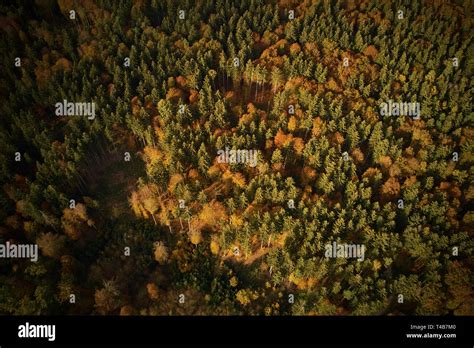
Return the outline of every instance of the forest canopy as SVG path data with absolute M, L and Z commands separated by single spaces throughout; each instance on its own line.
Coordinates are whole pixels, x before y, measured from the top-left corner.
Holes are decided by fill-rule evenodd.
M 474 199 L 473 56 L 472 2 L 419 0 L 378 1 L 208 0 L 95 1 L 47 0 L 0 4 L 0 94 L 2 98 L 0 129 L 0 245 L 37 245 L 39 252 L 38 261 L 0 256 L 0 314 L 159 315 L 474 315 L 473 267 Z

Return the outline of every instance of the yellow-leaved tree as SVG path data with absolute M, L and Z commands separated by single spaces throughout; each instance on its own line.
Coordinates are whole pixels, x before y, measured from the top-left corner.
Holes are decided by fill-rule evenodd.
M 159 241 L 161 242 L 156 242 L 154 246 L 154 256 L 155 260 L 159 262 L 160 264 L 164 264 L 167 262 L 169 255 L 168 249 L 163 242 Z

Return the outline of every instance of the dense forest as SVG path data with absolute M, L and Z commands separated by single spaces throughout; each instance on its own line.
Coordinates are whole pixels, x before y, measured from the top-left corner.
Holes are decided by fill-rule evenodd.
M 38 260 L 0 258 L 0 314 L 145 315 L 474 315 L 474 224 L 473 31 L 473 1 L 407 0 L 393 1 L 191 0 L 111 1 L 43 0 L 0 4 L 0 94 L 2 99 L 0 129 L 0 244 L 36 244 L 39 249 Z M 327 257 L 327 246 L 337 243 L 364 246 L 362 257 Z M 90 117 L 58 109 L 57 103 L 94 103 Z M 253 149 L 256 163 L 239 163 L 228 151 Z M 417 103 L 420 111 L 411 116 L 391 107 L 398 102 Z M 381 109 L 390 102 L 391 116 Z M 227 151 L 223 161 L 218 154 Z

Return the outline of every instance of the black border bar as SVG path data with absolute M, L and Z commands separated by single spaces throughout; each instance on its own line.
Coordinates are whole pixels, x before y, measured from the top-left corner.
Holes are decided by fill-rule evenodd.
M 420 317 L 408 316 L 385 316 L 381 317 L 369 316 L 358 317 L 348 316 L 274 317 L 206 317 L 202 316 L 190 317 L 167 317 L 133 316 L 129 317 L 107 316 L 0 316 L 0 348 L 6 348 L 18 345 L 50 346 L 67 345 L 125 345 L 134 346 L 152 344 L 160 346 L 177 345 L 207 346 L 237 344 L 237 346 L 261 345 L 281 345 L 292 346 L 306 344 L 313 346 L 330 345 L 356 346 L 361 345 L 394 345 L 468 347 L 474 347 L 474 317 L 442 316 L 424 316 Z M 45 338 L 18 338 L 19 326 L 26 323 L 38 325 L 55 324 L 55 342 L 50 342 Z M 457 338 L 407 338 L 408 333 L 455 334 Z M 426 327 L 422 332 L 414 327 Z

